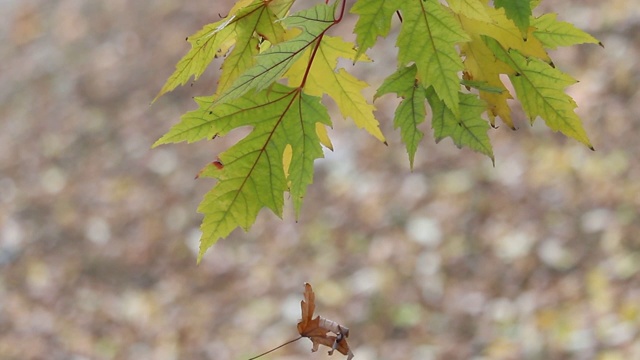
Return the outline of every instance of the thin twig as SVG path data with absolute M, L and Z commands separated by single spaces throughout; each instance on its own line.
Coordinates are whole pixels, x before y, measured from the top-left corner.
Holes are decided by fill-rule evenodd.
M 253 360 L 258 358 L 262 356 L 272 352 L 278 349 L 296 341 L 302 338 L 302 336 L 301 336 L 297 338 L 289 341 L 279 346 L 261 354 L 256 356 L 249 359 L 247 360 Z

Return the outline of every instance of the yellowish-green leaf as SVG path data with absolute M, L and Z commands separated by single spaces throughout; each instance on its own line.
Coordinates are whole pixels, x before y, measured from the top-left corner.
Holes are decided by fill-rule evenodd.
M 403 67 L 399 69 L 393 74 L 387 77 L 376 93 L 375 98 L 392 92 L 403 98 L 399 105 L 396 109 L 394 117 L 394 128 L 400 128 L 402 140 L 405 144 L 409 158 L 411 168 L 413 168 L 413 163 L 418 146 L 424 135 L 417 127 L 425 121 L 426 116 L 425 103 L 426 97 L 424 88 L 418 82 L 416 78 L 417 70 L 415 64 L 408 67 Z
M 268 6 L 272 9 L 273 13 L 279 18 L 284 18 L 288 13 L 295 0 L 272 0 L 268 2 Z
M 461 93 L 460 96 L 460 117 L 455 116 L 452 112 L 437 95 L 435 91 L 431 87 L 426 90 L 426 96 L 432 111 L 432 126 L 436 143 L 449 136 L 459 148 L 466 147 L 486 155 L 494 162 L 494 157 L 491 144 L 487 132 L 490 127 L 486 120 L 481 118 L 481 114 L 485 111 L 486 105 L 474 95 Z
M 205 26 L 199 31 L 187 38 L 187 41 L 191 44 L 192 48 L 177 64 L 174 72 L 168 79 L 158 94 L 153 101 L 157 100 L 162 95 L 174 89 L 178 86 L 183 85 L 192 77 L 196 80 L 200 77 L 207 67 L 215 57 L 222 56 L 232 47 L 236 39 L 236 26 L 252 12 L 244 11 L 243 15 L 238 14 L 247 8 L 252 9 L 262 6 L 262 0 L 239 0 L 230 11 L 226 18 L 219 21 Z
M 491 18 L 488 12 L 489 6 L 484 2 L 480 0 L 447 0 L 450 6 L 454 13 L 463 15 L 470 18 L 485 22 L 492 22 Z
M 177 64 L 174 73 L 167 80 L 162 88 L 153 101 L 157 100 L 162 95 L 174 89 L 178 86 L 183 85 L 193 76 L 196 81 L 214 58 L 219 54 L 219 50 L 226 44 L 227 46 L 234 41 L 234 26 L 229 24 L 231 19 L 223 19 L 222 21 L 207 25 L 187 39 L 193 47 Z
M 216 91 L 216 95 L 223 92 L 245 71 L 253 65 L 255 61 L 255 56 L 257 56 L 259 52 L 259 40 L 254 37 L 249 37 L 243 41 L 239 41 L 235 46 L 221 67 L 222 72 L 221 72 Z
M 308 73 L 304 87 L 305 93 L 315 96 L 329 95 L 336 103 L 341 113 L 345 118 L 350 117 L 358 127 L 363 128 L 383 143 L 385 139 L 373 114 L 375 107 L 367 101 L 361 91 L 369 85 L 365 82 L 360 80 L 346 71 L 342 68 L 336 70 L 339 57 L 354 59 L 356 51 L 353 44 L 336 37 L 323 36 L 318 47 L 311 67 Z M 301 84 L 309 60 L 308 56 L 303 56 L 290 70 L 286 75 L 289 79 L 289 84 L 293 86 Z
M 200 122 L 207 123 L 208 136 L 214 134 L 223 135 L 236 128 L 249 126 L 253 129 L 247 136 L 219 156 L 222 168 L 215 172 L 218 183 L 205 197 L 198 210 L 204 214 L 199 259 L 220 238 L 225 237 L 238 226 L 248 230 L 263 207 L 271 209 L 276 215 L 281 216 L 284 202 L 284 192 L 289 190 L 295 209 L 299 212 L 306 189 L 313 179 L 313 161 L 323 155 L 316 129 L 316 123 L 330 125 L 328 113 L 318 98 L 304 94 L 299 90 L 276 84 L 269 90 L 250 94 L 213 107 L 213 97 L 198 98 L 203 116 Z M 182 119 L 187 122 L 192 120 Z
M 485 22 L 463 16 L 459 17 L 465 31 L 474 36 L 486 35 L 491 37 L 500 42 L 503 47 L 510 49 L 515 49 L 527 56 L 536 57 L 548 62 L 551 61 L 542 43 L 534 36 L 529 36 L 525 40 L 520 34 L 514 23 L 505 16 L 504 9 L 497 9 L 488 8 L 487 11 L 491 18 L 491 22 Z M 532 27 L 528 30 L 531 35 L 535 29 Z
M 485 82 L 490 86 L 503 90 L 499 93 L 480 90 L 480 98 L 487 103 L 487 114 L 492 125 L 495 126 L 495 118 L 500 117 L 504 123 L 513 129 L 515 128 L 511 115 L 511 110 L 507 102 L 512 97 L 500 78 L 500 74 L 507 74 L 514 73 L 514 70 L 502 62 L 497 60 L 494 55 L 481 38 L 473 29 L 481 23 L 464 16 L 460 16 L 461 23 L 464 29 L 471 33 L 471 41 L 461 45 L 461 51 L 465 56 L 464 64 L 466 68 L 465 73 L 468 80 Z
M 517 71 L 509 77 L 525 112 L 533 123 L 537 115 L 544 119 L 548 127 L 555 131 L 558 131 L 583 143 L 593 150 L 593 148 L 579 118 L 575 112 L 576 104 L 572 98 L 564 92 L 564 88 L 576 83 L 575 79 L 539 59 L 525 57 L 516 50 L 505 50 L 498 42 L 491 38 L 483 37 L 484 41 L 498 59 Z
M 404 21 L 397 40 L 399 65 L 404 66 L 414 62 L 417 67 L 417 77 L 424 86 L 433 86 L 437 94 L 451 110 L 454 114 L 459 115 L 459 101 L 458 96 L 460 88 L 459 72 L 463 69 L 462 61 L 456 49 L 457 44 L 470 40 L 450 11 L 445 8 L 438 0 L 431 0 L 417 1 L 401 1 L 401 7 L 404 17 Z
M 425 105 L 425 98 L 424 89 L 420 86 L 416 86 L 411 88 L 410 92 L 406 98 L 402 100 L 396 109 L 394 116 L 394 128 L 400 128 L 401 138 L 405 144 L 410 164 L 412 170 L 416 151 L 420 142 L 424 136 L 423 132 L 417 127 L 425 121 L 426 116 Z
M 390 31 L 391 19 L 394 13 L 398 8 L 399 3 L 395 0 L 357 0 L 350 12 L 359 15 L 358 20 L 355 26 L 354 31 L 357 37 L 357 42 L 359 46 L 358 50 L 355 56 L 356 61 L 365 51 L 373 46 L 379 36 L 386 37 Z
M 277 4 L 278 2 L 270 2 L 258 1 L 258 2 L 240 10 L 236 16 L 243 21 L 237 21 L 236 26 L 235 46 L 222 66 L 222 72 L 219 79 L 216 94 L 220 94 L 226 90 L 240 75 L 254 64 L 255 58 L 259 51 L 259 37 L 267 40 L 272 44 L 284 41 L 284 29 L 277 16 L 268 5 L 273 4 Z
M 297 27 L 302 29 L 302 33 L 294 38 L 274 45 L 257 56 L 255 61 L 255 65 L 244 72 L 223 92 L 216 99 L 214 104 L 224 103 L 239 97 L 251 90 L 260 91 L 265 89 L 279 79 L 312 44 L 333 24 L 335 7 L 321 4 L 309 9 L 301 11 L 286 18 L 282 22 L 288 27 Z
M 400 67 L 397 71 L 387 77 L 377 91 L 374 97 L 376 99 L 384 94 L 395 93 L 400 97 L 408 97 L 412 91 L 412 88 L 416 86 L 417 82 L 417 69 L 414 63 L 412 65 L 404 67 Z
M 557 14 L 549 13 L 534 19 L 531 24 L 535 29 L 533 34 L 537 39 L 541 41 L 544 46 L 548 48 L 554 49 L 560 46 L 570 46 L 585 43 L 602 44 L 595 38 L 589 34 L 577 28 L 570 23 L 557 20 Z
M 196 110 L 190 111 L 181 116 L 181 120 L 176 124 L 165 134 L 153 144 L 153 148 L 163 144 L 174 143 L 185 141 L 190 143 L 215 136 L 223 136 L 227 133 L 218 133 L 213 130 L 211 126 L 212 117 L 217 115 L 213 110 L 209 109 L 212 103 L 209 97 L 195 97 L 194 99 L 199 106 Z

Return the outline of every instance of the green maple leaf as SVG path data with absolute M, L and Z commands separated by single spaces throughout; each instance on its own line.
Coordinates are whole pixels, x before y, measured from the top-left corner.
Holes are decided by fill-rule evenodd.
M 282 76 L 303 54 L 334 22 L 334 6 L 321 4 L 309 9 L 298 12 L 286 18 L 281 22 L 288 27 L 296 27 L 302 29 L 301 33 L 292 39 L 276 44 L 257 56 L 254 65 L 245 71 L 227 88 L 216 99 L 214 104 L 230 101 L 243 95 L 251 90 L 260 91 L 268 87 Z
M 175 71 L 168 79 L 154 100 L 166 93 L 187 82 L 192 76 L 196 81 L 202 74 L 215 57 L 222 56 L 239 40 L 242 46 L 234 50 L 231 55 L 242 61 L 239 66 L 247 62 L 246 54 L 244 55 L 246 44 L 253 35 L 254 31 L 263 35 L 273 41 L 281 40 L 282 26 L 271 21 L 277 17 L 281 16 L 288 10 L 287 1 L 277 0 L 270 2 L 265 2 L 261 0 L 242 0 L 237 2 L 225 18 L 217 22 L 205 26 L 199 31 L 187 38 L 192 47 L 190 51 L 177 63 Z M 223 70 L 223 79 L 234 74 L 237 70 Z M 270 8 L 276 9 L 275 14 Z
M 423 132 L 418 129 L 418 125 L 425 121 L 426 116 L 425 103 L 426 95 L 424 89 L 418 82 L 416 78 L 417 70 L 415 65 L 410 65 L 412 66 L 399 68 L 395 73 L 387 77 L 376 93 L 374 99 L 388 93 L 395 93 L 403 99 L 396 109 L 394 116 L 394 128 L 400 128 L 402 141 L 405 143 L 410 162 L 410 166 L 413 170 L 413 164 L 417 148 L 424 135 Z
M 153 101 L 157 100 L 162 95 L 174 89 L 178 86 L 183 85 L 193 76 L 196 81 L 214 58 L 220 55 L 220 50 L 226 42 L 233 41 L 234 33 L 233 26 L 229 26 L 232 19 L 224 19 L 215 23 L 207 25 L 200 30 L 186 39 L 192 44 L 192 49 L 177 63 L 175 71 L 167 80 L 162 88 Z
M 494 39 L 487 37 L 482 37 L 485 42 L 499 60 L 511 67 L 514 71 L 509 77 L 515 89 L 517 96 L 521 103 L 532 124 L 539 115 L 553 131 L 558 131 L 583 143 L 593 150 L 593 148 L 579 118 L 575 112 L 576 104 L 574 100 L 564 92 L 565 88 L 576 83 L 576 80 L 545 62 L 535 58 L 527 58 L 514 49 L 506 50 Z
M 570 46 L 578 44 L 587 43 L 601 44 L 597 39 L 585 32 L 576 28 L 576 27 L 569 23 L 560 21 L 557 20 L 557 14 L 549 13 L 534 19 L 531 24 L 535 29 L 534 34 L 536 38 L 540 40 L 545 47 L 554 49 L 560 46 Z
M 391 24 L 391 18 L 398 6 L 397 0 L 358 0 L 353 6 L 350 12 L 360 15 L 354 29 L 359 47 L 355 57 L 356 60 L 368 49 L 372 47 L 380 36 L 384 37 L 388 35 Z
M 236 22 L 235 31 L 235 46 L 222 65 L 222 72 L 219 79 L 216 93 L 219 94 L 229 87 L 240 75 L 254 64 L 254 60 L 259 51 L 259 38 L 270 41 L 272 43 L 279 43 L 284 40 L 285 32 L 283 25 L 277 22 L 279 16 L 267 5 L 274 5 L 278 3 L 277 1 L 272 3 L 261 1 L 257 2 L 239 11 L 237 17 L 243 20 Z M 284 9 L 276 9 L 280 12 Z
M 429 87 L 426 91 L 426 96 L 433 113 L 432 126 L 436 143 L 449 136 L 459 148 L 464 146 L 486 155 L 494 162 L 494 157 L 492 147 L 487 132 L 490 127 L 486 120 L 481 118 L 481 114 L 486 110 L 486 104 L 475 95 L 460 93 L 460 116 L 455 116 L 453 113 L 439 97 L 433 88 Z
M 520 30 L 521 34 L 526 37 L 530 23 L 530 18 L 532 14 L 532 7 L 531 0 L 494 0 L 494 4 L 496 8 L 504 8 L 506 13 L 507 17 L 513 21 Z
M 289 191 L 297 214 L 300 209 L 307 187 L 313 181 L 313 161 L 323 156 L 315 124 L 331 125 L 328 113 L 319 98 L 305 94 L 299 89 L 294 89 L 277 84 L 267 90 L 247 95 L 213 107 L 214 97 L 201 97 L 196 99 L 201 108 L 187 115 L 164 137 L 154 145 L 180 141 L 196 141 L 216 135 L 223 136 L 233 129 L 245 126 L 253 127 L 251 133 L 219 156 L 222 168 L 211 168 L 205 173 L 218 179 L 216 186 L 206 195 L 198 210 L 204 214 L 199 259 L 220 238 L 225 237 L 238 226 L 248 230 L 263 207 L 270 208 L 277 216 L 282 216 L 285 191 Z
M 459 103 L 458 99 L 460 87 L 459 72 L 464 68 L 459 54 L 456 49 L 456 44 L 470 40 L 469 36 L 464 32 L 451 12 L 445 8 L 438 0 L 426 0 L 422 1 L 407 1 L 401 2 L 401 9 L 404 16 L 404 21 L 397 42 L 399 50 L 398 57 L 400 65 L 407 65 L 414 61 L 417 68 L 417 77 L 424 86 L 432 86 L 438 95 L 451 110 L 454 114 L 459 115 Z

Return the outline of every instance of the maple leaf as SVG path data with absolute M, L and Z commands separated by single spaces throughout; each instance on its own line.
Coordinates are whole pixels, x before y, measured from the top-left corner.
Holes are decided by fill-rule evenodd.
M 432 125 L 434 132 L 434 136 L 437 142 L 446 137 L 450 137 L 459 148 L 465 146 L 491 157 L 492 162 L 495 162 L 491 144 L 487 132 L 489 125 L 481 116 L 486 107 L 484 103 L 474 95 L 468 94 L 460 93 L 460 117 L 456 116 L 437 95 L 434 89 L 430 87 L 426 91 L 426 96 L 433 112 Z
M 357 0 L 349 12 L 360 15 L 354 29 L 359 47 L 354 58 L 356 61 L 365 51 L 373 46 L 379 36 L 386 37 L 389 32 L 391 24 L 391 18 L 397 9 L 397 0 Z
M 269 2 L 261 1 L 257 1 L 238 12 L 237 17 L 243 20 L 236 22 L 235 39 L 235 46 L 221 67 L 222 71 L 218 83 L 216 94 L 220 94 L 232 84 L 235 79 L 254 64 L 255 57 L 259 51 L 259 38 L 271 42 L 272 44 L 284 41 L 284 27 L 278 21 L 278 14 L 272 10 L 272 6 L 276 6 L 283 1 L 273 1 Z M 275 9 L 279 12 L 287 11 L 292 2 L 285 2 L 283 8 Z
M 286 27 L 296 27 L 302 29 L 301 33 L 292 39 L 277 44 L 273 46 L 256 56 L 254 65 L 245 71 L 215 99 L 214 104 L 226 102 L 242 96 L 250 90 L 260 91 L 268 87 L 281 77 L 309 47 L 334 23 L 334 6 L 320 4 L 312 8 L 295 13 L 281 21 Z
M 309 338 L 313 343 L 312 352 L 318 351 L 319 345 L 324 345 L 331 348 L 328 355 L 332 355 L 333 351 L 337 350 L 344 355 L 347 355 L 347 360 L 351 360 L 354 356 L 350 349 L 346 339 L 349 333 L 349 329 L 334 322 L 318 316 L 313 319 L 313 314 L 315 310 L 315 295 L 311 286 L 309 283 L 305 283 L 304 300 L 301 301 L 301 319 L 297 326 L 298 331 L 301 336 Z
M 223 82 L 226 77 L 233 76 L 247 60 L 245 52 L 249 49 L 244 42 L 249 43 L 254 31 L 274 41 L 281 40 L 282 26 L 271 21 L 288 10 L 287 1 L 279 0 L 274 0 L 267 2 L 260 0 L 239 0 L 226 17 L 219 21 L 205 26 L 200 30 L 186 39 L 192 46 L 190 51 L 177 63 L 175 71 L 168 79 L 156 97 L 154 101 L 165 93 L 172 90 L 178 86 L 183 85 L 193 76 L 196 81 L 214 58 L 223 55 L 238 41 L 242 42 L 240 47 L 232 52 L 233 59 L 241 62 L 237 65 L 238 69 L 223 69 Z M 274 13 L 269 7 L 273 7 L 278 11 Z
M 491 37 L 499 42 L 504 48 L 515 49 L 527 56 L 536 57 L 550 63 L 550 59 L 543 45 L 535 36 L 531 36 L 535 30 L 533 27 L 528 28 L 528 35 L 525 39 L 520 35 L 519 31 L 515 24 L 506 16 L 504 9 L 498 9 L 486 7 L 485 11 L 490 16 L 490 21 L 484 21 L 462 15 L 459 19 L 462 27 L 467 33 L 477 36 L 485 35 Z
M 491 22 L 491 18 L 488 12 L 490 8 L 486 3 L 484 3 L 480 0 L 449 0 L 447 1 L 454 13 L 466 16 L 466 17 L 486 22 Z
M 510 128 L 515 129 L 511 115 L 511 110 L 507 102 L 512 97 L 500 78 L 500 74 L 508 74 L 514 70 L 501 62 L 496 60 L 494 55 L 478 34 L 474 34 L 471 41 L 461 46 L 461 52 L 466 55 L 464 62 L 468 79 L 472 81 L 481 81 L 500 90 L 500 92 L 480 90 L 479 95 L 487 104 L 487 113 L 490 119 L 491 125 L 495 126 L 495 117 L 499 116 Z M 462 22 L 464 27 L 465 22 L 463 18 Z
M 574 111 L 576 104 L 574 100 L 563 91 L 566 87 L 576 83 L 576 80 L 545 62 L 534 58 L 527 58 L 514 49 L 506 50 L 494 39 L 487 37 L 483 37 L 485 42 L 499 60 L 510 66 L 515 72 L 508 76 L 512 83 L 525 112 L 532 123 L 538 115 L 544 119 L 548 127 L 555 131 L 558 131 L 583 143 L 593 149 L 579 118 Z
M 410 65 L 412 66 L 399 68 L 395 73 L 386 78 L 382 85 L 378 89 L 374 98 L 393 92 L 403 99 L 395 111 L 394 120 L 394 128 L 400 128 L 402 141 L 405 143 L 410 163 L 410 167 L 413 168 L 414 157 L 418 146 L 424 135 L 418 128 L 418 125 L 424 122 L 426 116 L 425 103 L 426 96 L 423 88 L 418 82 L 416 78 L 417 70 L 415 65 Z
M 602 45 L 602 43 L 594 37 L 583 31 L 578 29 L 570 23 L 559 21 L 557 19 L 557 14 L 549 13 L 533 19 L 531 26 L 535 28 L 533 33 L 536 38 L 540 40 L 543 45 L 548 48 L 554 49 L 560 46 L 568 46 L 585 43 L 592 43 Z
M 315 55 L 304 84 L 304 92 L 314 96 L 329 95 L 336 103 L 342 114 L 345 118 L 350 117 L 359 128 L 363 128 L 379 140 L 385 142 L 384 136 L 380 130 L 378 122 L 373 113 L 375 107 L 367 102 L 361 91 L 369 85 L 367 83 L 358 79 L 341 68 L 335 71 L 339 57 L 347 58 L 353 58 L 356 53 L 353 43 L 347 42 L 339 38 L 324 35 L 320 40 Z M 301 84 L 306 73 L 305 69 L 309 61 L 308 55 L 303 57 L 293 65 L 285 75 L 289 78 L 289 84 L 293 86 Z M 360 61 L 371 61 L 367 56 Z M 309 56 L 313 52 L 307 51 Z
M 197 210 L 204 214 L 199 257 L 199 261 L 206 250 L 220 238 L 225 237 L 238 226 L 248 230 L 255 220 L 260 209 L 266 207 L 282 217 L 283 192 L 289 190 L 297 213 L 299 213 L 306 188 L 313 181 L 313 161 L 323 155 L 316 129 L 317 122 L 326 125 L 331 124 L 326 108 L 319 103 L 321 99 L 275 83 L 272 89 L 250 94 L 226 103 L 213 107 L 214 97 L 200 97 L 195 99 L 201 108 L 189 113 L 154 145 L 183 141 L 193 142 L 216 135 L 223 136 L 235 128 L 249 125 L 253 128 L 250 134 L 218 156 L 224 168 L 209 172 L 204 171 L 203 175 L 212 174 L 219 182 L 205 197 Z M 291 155 L 287 168 L 289 175 L 285 175 L 284 153 L 287 146 L 291 146 Z
M 398 58 L 400 65 L 407 65 L 414 61 L 417 68 L 417 77 L 424 86 L 433 86 L 438 95 L 457 117 L 459 113 L 459 106 L 458 95 L 460 87 L 458 72 L 464 68 L 456 48 L 456 44 L 470 40 L 468 35 L 462 29 L 452 14 L 437 0 L 426 0 L 422 1 L 406 1 L 400 2 L 401 9 L 404 15 L 404 20 L 397 41 L 397 45 L 399 49 Z
M 506 17 L 504 9 L 495 9 L 485 5 L 484 12 L 488 15 L 489 20 L 482 20 L 477 16 L 459 15 L 461 27 L 470 34 L 471 41 L 461 44 L 461 51 L 465 56 L 464 64 L 466 73 L 471 81 L 485 81 L 488 85 L 503 90 L 500 92 L 480 90 L 479 95 L 487 104 L 488 115 L 492 126 L 495 126 L 495 117 L 499 116 L 510 128 L 515 129 L 511 115 L 511 109 L 506 101 L 513 98 L 500 79 L 500 74 L 509 74 L 514 73 L 513 69 L 502 62 L 498 61 L 482 39 L 482 35 L 490 36 L 498 41 L 506 48 L 516 49 L 529 56 L 537 57 L 546 61 L 551 61 L 542 43 L 536 38 L 532 36 L 525 41 L 519 34 L 518 30 L 513 22 Z M 532 33 L 534 28 L 528 29 Z M 471 12 L 465 10 L 465 14 Z

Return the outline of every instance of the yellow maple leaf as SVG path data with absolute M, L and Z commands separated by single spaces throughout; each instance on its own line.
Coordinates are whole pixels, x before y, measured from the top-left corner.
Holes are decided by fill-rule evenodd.
M 461 45 L 461 51 L 465 56 L 464 64 L 466 73 L 470 80 L 486 81 L 490 85 L 503 89 L 503 93 L 496 93 L 483 91 L 479 91 L 480 98 L 484 100 L 487 104 L 487 112 L 492 126 L 495 126 L 495 117 L 499 116 L 505 124 L 511 128 L 515 128 L 511 116 L 511 110 L 506 100 L 513 98 L 500 79 L 500 74 L 508 74 L 513 73 L 513 69 L 495 58 L 493 54 L 477 33 L 470 33 L 471 41 Z M 472 27 L 477 24 L 464 16 L 460 16 L 460 23 L 465 30 Z
M 306 73 L 306 79 L 303 90 L 307 94 L 315 96 L 329 95 L 336 103 L 341 113 L 346 118 L 350 116 L 358 127 L 363 128 L 380 141 L 385 142 L 384 136 L 380 130 L 379 125 L 373 114 L 375 107 L 367 101 L 361 91 L 369 85 L 341 68 L 336 71 L 338 58 L 353 59 L 357 52 L 353 43 L 347 42 L 337 37 L 323 36 L 314 57 L 310 59 L 312 53 L 311 49 L 294 64 L 285 75 L 289 80 L 290 86 L 300 86 Z M 359 61 L 371 61 L 367 56 L 360 56 Z M 306 72 L 309 61 L 313 61 L 310 70 Z M 328 146 L 323 140 L 323 145 Z
M 490 22 L 491 18 L 487 12 L 490 7 L 487 4 L 480 0 L 447 0 L 452 10 L 456 13 L 464 15 L 470 18 L 473 18 L 481 21 Z
M 489 7 L 485 9 L 492 21 L 483 21 L 461 15 L 460 20 L 466 32 L 470 34 L 485 35 L 493 38 L 499 42 L 504 48 L 517 50 L 524 55 L 538 58 L 546 62 L 551 61 L 542 43 L 532 35 L 535 30 L 532 26 L 529 28 L 527 36 L 523 38 L 518 28 L 512 20 L 508 19 L 503 8 L 497 9 Z

